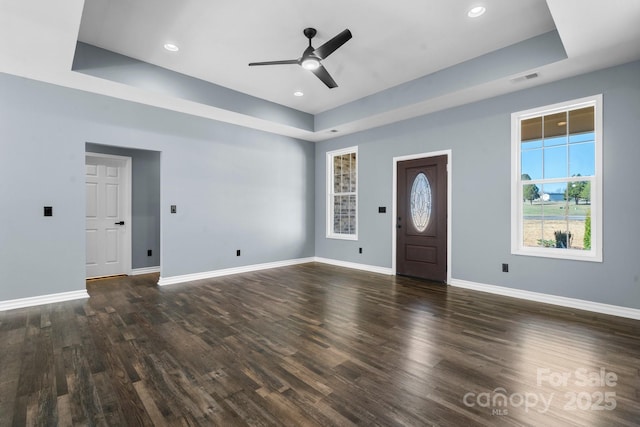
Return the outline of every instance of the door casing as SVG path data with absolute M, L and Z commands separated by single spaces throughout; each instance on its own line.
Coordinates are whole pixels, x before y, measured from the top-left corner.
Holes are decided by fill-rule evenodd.
M 398 169 L 398 162 L 445 155 L 447 156 L 447 179 L 448 183 L 447 188 L 447 210 L 448 214 L 447 225 L 447 274 L 446 283 L 451 284 L 452 260 L 451 254 L 452 252 L 452 241 L 451 237 L 452 221 L 452 149 L 443 150 L 416 154 L 396 157 L 393 158 L 393 173 L 392 196 L 392 215 L 390 224 L 392 231 L 392 251 L 391 256 L 392 274 L 396 276 L 397 270 L 396 262 L 397 246 L 397 224 L 396 219 L 398 215 L 397 196 L 397 187 L 398 181 L 397 177 Z

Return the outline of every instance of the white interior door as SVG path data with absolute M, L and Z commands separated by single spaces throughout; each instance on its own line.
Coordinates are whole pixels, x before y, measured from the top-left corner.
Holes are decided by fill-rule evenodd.
M 130 200 L 130 181 L 131 159 L 127 157 L 115 156 L 87 153 L 85 165 L 86 183 L 86 277 L 90 278 L 124 274 L 129 274 L 131 269 Z

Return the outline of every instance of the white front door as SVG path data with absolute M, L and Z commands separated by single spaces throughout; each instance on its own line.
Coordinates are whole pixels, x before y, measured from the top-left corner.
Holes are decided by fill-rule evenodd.
M 130 209 L 130 182 L 131 158 L 119 156 L 115 156 L 87 153 L 85 165 L 86 183 L 86 277 L 90 278 L 130 273 L 131 264 Z

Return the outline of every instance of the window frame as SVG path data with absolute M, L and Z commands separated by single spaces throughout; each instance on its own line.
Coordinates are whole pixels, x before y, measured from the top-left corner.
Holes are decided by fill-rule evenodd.
M 602 94 L 591 96 L 517 112 L 511 113 L 511 253 L 515 255 L 521 255 L 560 259 L 596 262 L 602 262 L 603 257 L 603 121 Z M 594 121 L 595 165 L 594 176 L 577 178 L 573 177 L 553 178 L 535 180 L 531 183 L 538 185 L 546 183 L 581 181 L 590 181 L 592 190 L 591 201 L 591 250 L 523 246 L 523 190 L 521 164 L 521 122 L 528 119 L 594 106 Z
M 358 221 L 359 207 L 359 199 L 358 195 L 359 179 L 359 163 L 358 146 L 354 146 L 326 152 L 326 172 L 327 176 L 326 185 L 327 204 L 326 217 L 326 238 L 344 240 L 358 240 L 359 220 Z M 348 234 L 337 233 L 333 231 L 334 220 L 334 195 L 355 195 L 356 202 L 355 223 L 355 234 Z M 346 154 L 355 154 L 355 164 L 356 169 L 355 173 L 356 181 L 355 192 L 334 193 L 334 157 Z

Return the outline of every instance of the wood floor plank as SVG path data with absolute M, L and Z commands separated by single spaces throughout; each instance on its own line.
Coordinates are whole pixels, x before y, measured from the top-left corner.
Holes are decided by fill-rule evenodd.
M 199 426 L 430 426 L 637 426 L 640 415 L 640 322 L 471 291 L 404 277 L 395 277 L 312 263 L 157 288 L 157 274 L 115 278 L 87 283 L 90 299 L 0 312 L 0 426 L 46 425 Z M 594 382 L 607 373 L 616 375 L 614 383 L 579 385 L 580 375 L 591 374 Z M 549 398 L 548 406 L 525 407 L 522 399 Z M 605 392 L 614 409 L 602 407 Z M 565 375 L 566 383 L 552 383 Z
M 81 347 L 74 346 L 63 348 L 63 355 L 69 392 L 69 411 L 71 414 L 73 424 L 91 424 L 95 425 L 104 424 L 104 416 L 95 388 L 88 363 Z
M 26 329 L 23 327 L 12 329 L 4 330 L 1 334 L 3 338 L 0 348 L 0 414 L 10 421 L 13 417 L 15 406 L 23 359 L 21 355 L 23 341 L 25 337 Z
M 143 381 L 139 381 L 133 384 L 133 385 L 149 416 L 154 426 L 159 427 L 168 426 L 165 418 L 156 405 L 150 392 L 145 385 Z
M 58 416 L 58 427 L 72 427 L 73 423 L 69 399 L 69 395 L 63 395 L 57 397 L 57 402 L 56 404 Z
M 55 381 L 55 363 L 51 363 L 54 358 L 51 331 L 48 327 L 50 324 L 43 327 L 37 337 L 34 358 L 34 363 L 33 370 L 35 375 L 34 380 L 35 389 L 29 397 L 27 411 L 33 417 L 31 421 L 27 419 L 27 424 L 44 425 L 49 423 L 53 420 L 57 421 L 57 391 Z
M 237 424 L 241 424 L 258 427 L 275 426 L 281 425 L 276 416 L 268 411 L 260 402 L 261 398 L 256 394 L 252 392 L 239 391 L 225 398 L 225 402 L 232 412 L 236 414 L 238 419 Z

